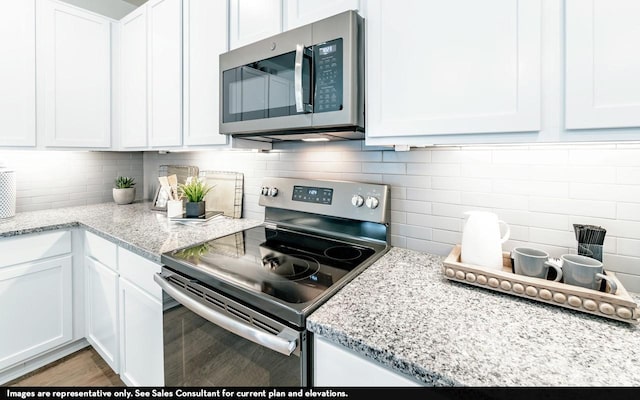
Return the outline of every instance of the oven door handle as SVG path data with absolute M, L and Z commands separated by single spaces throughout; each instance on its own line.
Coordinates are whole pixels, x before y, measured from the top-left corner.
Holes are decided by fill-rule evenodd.
M 208 307 L 180 291 L 168 282 L 159 274 L 154 274 L 154 281 L 169 295 L 175 300 L 184 306 L 205 319 L 225 329 L 255 343 L 276 351 L 289 357 L 297 347 L 297 339 L 290 340 L 266 333 L 246 324 L 242 323 Z

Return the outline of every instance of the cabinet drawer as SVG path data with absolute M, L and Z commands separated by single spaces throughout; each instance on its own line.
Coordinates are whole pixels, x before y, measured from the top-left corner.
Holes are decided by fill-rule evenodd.
M 62 230 L 50 232 L 26 235 L 12 238 L 0 239 L 0 254 L 3 254 L 0 258 L 0 268 L 13 265 L 69 253 L 71 252 L 71 236 L 70 231 Z
M 120 248 L 118 254 L 118 260 L 120 276 L 144 290 L 158 300 L 162 300 L 162 289 L 157 285 L 153 279 L 153 275 L 161 271 L 161 265 L 153 262 L 126 249 Z
M 98 261 L 108 267 L 116 271 L 117 271 L 117 246 L 116 244 L 85 230 L 85 255 L 90 257 Z

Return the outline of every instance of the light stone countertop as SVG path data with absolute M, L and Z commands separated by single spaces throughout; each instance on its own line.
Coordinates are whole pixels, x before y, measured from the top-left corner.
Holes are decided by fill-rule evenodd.
M 441 272 L 443 257 L 393 247 L 389 252 L 364 271 L 318 309 L 307 319 L 307 328 L 315 334 L 320 335 L 392 370 L 412 377 L 425 385 L 450 386 L 546 386 L 640 386 L 640 326 L 634 325 L 538 302 L 446 279 Z M 634 294 L 637 304 L 640 297 Z
M 393 247 L 388 253 L 364 271 L 311 315 L 306 322 L 309 330 L 398 372 L 410 376 L 426 385 L 463 386 L 640 386 L 640 327 L 444 279 L 441 270 L 443 257 Z M 189 226 L 167 220 L 166 213 L 150 210 L 151 203 L 147 201 L 124 205 L 110 203 L 19 213 L 15 217 L 0 220 L 0 238 L 64 228 L 82 227 L 159 264 L 162 253 L 233 233 L 263 223 L 257 220 L 220 218 L 205 226 Z
M 151 202 L 143 201 L 125 205 L 118 205 L 113 202 L 82 206 L 18 213 L 14 217 L 0 220 L 0 238 L 71 227 L 82 227 L 152 261 L 159 263 L 162 253 L 233 233 L 262 223 L 262 221 L 238 218 L 219 217 L 200 226 L 192 226 L 169 220 L 164 212 L 150 210 Z

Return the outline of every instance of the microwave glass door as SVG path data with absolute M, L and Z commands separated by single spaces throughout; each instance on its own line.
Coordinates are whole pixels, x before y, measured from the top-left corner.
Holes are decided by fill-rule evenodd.
M 291 52 L 224 71 L 223 76 L 223 123 L 264 119 L 294 115 L 310 112 L 312 76 L 311 68 L 312 62 L 312 50 L 307 48 L 302 50 L 302 57 L 298 56 L 301 62 L 301 69 L 298 79 L 301 83 L 301 89 L 302 101 L 307 107 L 299 111 L 296 105 L 296 51 Z

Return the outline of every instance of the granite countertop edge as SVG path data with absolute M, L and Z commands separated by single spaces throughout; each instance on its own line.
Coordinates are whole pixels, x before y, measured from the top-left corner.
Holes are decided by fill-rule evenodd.
M 640 378 L 630 371 L 640 369 L 640 326 L 582 312 L 448 280 L 442 274 L 442 263 L 445 257 L 392 246 L 389 251 L 310 315 L 306 323 L 308 331 L 424 386 L 513 386 L 517 387 L 546 386 L 640 386 Z M 601 343 L 600 347 L 580 345 L 590 341 Z M 636 303 L 640 305 L 640 294 L 630 293 Z M 550 339 L 560 338 L 558 344 L 551 344 Z

